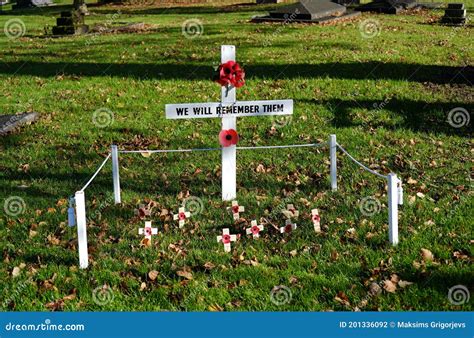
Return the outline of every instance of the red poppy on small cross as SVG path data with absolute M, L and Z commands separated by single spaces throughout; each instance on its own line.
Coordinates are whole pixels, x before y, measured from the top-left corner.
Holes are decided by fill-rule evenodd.
M 264 230 L 264 226 L 262 225 L 257 225 L 257 221 L 256 220 L 252 220 L 251 225 L 251 227 L 246 229 L 247 236 L 248 235 L 252 235 L 254 239 L 260 237 L 260 232 Z
M 177 215 L 176 213 L 173 217 L 174 221 L 178 220 L 179 228 L 182 228 L 185 224 L 186 219 L 190 217 L 191 216 L 190 212 L 185 211 L 185 209 L 184 207 L 180 207 Z
M 158 233 L 158 229 L 156 228 L 152 228 L 152 222 L 150 221 L 146 221 L 145 223 L 145 227 L 139 229 L 139 233 L 140 235 L 144 235 L 145 237 L 149 242 L 151 245 L 151 241 L 152 235 L 157 235 Z
M 237 239 L 237 235 L 231 235 L 229 230 L 228 228 L 224 228 L 222 234 L 223 235 L 217 236 L 217 240 L 218 244 L 220 242 L 224 244 L 224 251 L 226 252 L 230 252 L 231 250 L 231 242 L 235 242 Z
M 299 211 L 295 208 L 293 204 L 288 204 L 286 210 L 284 210 L 282 211 L 285 216 L 289 219 L 291 218 L 295 218 L 299 217 Z
M 314 227 L 314 229 L 316 233 L 320 233 L 321 232 L 320 221 L 321 220 L 320 217 L 318 209 L 313 209 L 312 212 L 312 219 Z
M 232 202 L 232 206 L 229 208 L 232 213 L 234 220 L 236 221 L 240 219 L 240 213 L 244 212 L 245 211 L 245 207 L 239 205 L 238 203 L 239 202 L 235 200 L 233 201 Z
M 285 225 L 285 226 L 280 228 L 280 233 L 290 233 L 297 228 L 297 225 L 294 223 L 289 219 L 287 219 Z

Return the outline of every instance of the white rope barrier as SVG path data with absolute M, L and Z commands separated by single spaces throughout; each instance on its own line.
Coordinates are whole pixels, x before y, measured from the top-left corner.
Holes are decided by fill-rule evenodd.
M 323 143 L 303 144 L 288 145 L 274 146 L 253 146 L 241 147 L 237 147 L 238 150 L 242 150 L 259 149 L 271 149 L 290 148 L 310 147 L 322 147 L 327 146 L 327 142 L 321 142 Z
M 158 150 L 119 150 L 118 152 L 123 154 L 132 153 L 150 154 L 157 153 L 178 153 L 200 151 L 220 151 L 224 148 L 194 148 L 192 149 L 180 149 Z M 327 142 L 321 142 L 323 143 L 300 144 L 289 145 L 269 146 L 250 146 L 236 147 L 237 150 L 245 150 L 268 149 L 292 148 L 309 147 L 323 147 L 327 145 Z
M 119 153 L 125 153 L 123 154 L 130 153 L 146 153 L 144 154 L 153 153 L 181 153 L 185 152 L 202 151 L 213 151 L 222 150 L 222 148 L 195 148 L 193 149 L 179 149 L 159 150 L 119 150 Z
M 389 240 L 392 245 L 398 244 L 398 205 L 403 204 L 403 195 L 402 182 L 396 175 L 392 173 L 386 176 L 379 173 L 369 168 L 357 160 L 344 149 L 341 145 L 337 143 L 336 135 L 330 135 L 328 142 L 303 144 L 265 146 L 250 146 L 234 147 L 238 150 L 278 149 L 291 148 L 308 148 L 313 147 L 318 148 L 329 146 L 331 187 L 333 191 L 337 191 L 337 147 L 354 162 L 367 171 L 381 178 L 387 180 L 388 186 L 389 228 Z M 112 172 L 115 201 L 116 205 L 121 203 L 121 196 L 119 166 L 119 154 L 130 154 L 177 153 L 202 152 L 205 151 L 221 151 L 226 148 L 207 148 L 156 150 L 118 150 L 117 145 L 112 145 L 111 151 L 93 175 L 81 190 L 77 191 L 74 198 L 75 204 L 75 214 L 77 222 L 79 258 L 80 262 L 80 266 L 83 270 L 88 267 L 88 254 L 87 235 L 85 191 L 103 168 L 108 160 L 112 158 Z M 68 213 L 73 213 L 70 209 Z
M 367 167 L 358 161 L 345 150 L 341 145 L 337 143 L 337 147 L 344 153 L 353 161 L 361 167 L 367 171 L 384 179 L 388 179 L 388 176 L 383 175 Z
M 111 156 L 110 152 L 109 154 L 105 160 L 103 162 L 98 169 L 91 178 L 85 185 L 81 190 L 78 191 L 83 192 L 90 184 L 95 178 L 101 170 L 105 165 L 110 158 Z

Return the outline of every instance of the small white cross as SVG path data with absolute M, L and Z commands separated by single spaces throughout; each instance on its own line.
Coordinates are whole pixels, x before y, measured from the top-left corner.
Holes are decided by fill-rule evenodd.
M 224 248 L 225 252 L 230 252 L 231 250 L 231 242 L 235 242 L 237 239 L 237 235 L 230 235 L 230 232 L 228 228 L 224 228 L 222 232 L 222 236 L 217 236 L 217 241 L 218 243 L 221 242 L 224 244 Z
M 229 207 L 229 208 L 233 215 L 234 220 L 239 220 L 240 218 L 240 213 L 245 211 L 245 209 L 243 206 L 239 206 L 238 201 L 234 200 L 233 202 L 232 200 L 232 207 Z
M 289 219 L 287 219 L 285 225 L 285 226 L 280 228 L 280 233 L 290 233 L 297 228 L 297 225 L 294 223 Z
M 320 233 L 321 232 L 320 221 L 320 217 L 318 209 L 313 209 L 312 212 L 312 221 L 314 225 L 314 229 L 316 233 Z
M 179 228 L 181 228 L 184 226 L 186 219 L 190 217 L 191 216 L 190 212 L 185 211 L 185 209 L 184 207 L 180 207 L 177 215 L 176 213 L 173 217 L 174 220 L 179 220 L 178 225 L 179 223 Z
M 246 229 L 247 236 L 248 235 L 253 235 L 253 238 L 260 238 L 259 233 L 264 230 L 264 226 L 262 225 L 257 225 L 257 221 L 256 220 L 252 220 L 251 223 L 251 227 Z
M 141 219 L 147 218 L 146 217 L 151 215 L 151 210 L 147 208 L 147 206 L 141 203 L 137 209 L 135 209 L 135 215 L 136 215 Z
M 299 211 L 295 208 L 293 204 L 288 204 L 286 210 L 281 211 L 283 212 L 283 213 L 288 219 L 293 218 L 297 218 L 299 215 Z
M 146 221 L 145 223 L 145 227 L 139 229 L 139 234 L 145 236 L 145 240 L 149 243 L 146 244 L 150 245 L 151 243 L 152 235 L 157 235 L 158 233 L 158 229 L 156 228 L 152 228 L 151 224 L 153 223 L 150 221 Z

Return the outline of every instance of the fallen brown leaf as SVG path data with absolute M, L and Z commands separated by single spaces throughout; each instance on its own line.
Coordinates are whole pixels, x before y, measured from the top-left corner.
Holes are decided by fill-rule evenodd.
M 148 274 L 148 276 L 151 281 L 155 281 L 159 274 L 158 271 L 154 270 L 152 272 L 151 270 Z
M 394 283 L 390 280 L 386 280 L 384 281 L 384 285 L 383 287 L 386 291 L 391 293 L 395 293 L 395 292 L 397 288 L 396 284 Z
M 193 276 L 191 272 L 189 271 L 183 270 L 179 270 L 181 271 L 177 271 L 177 275 L 181 277 L 185 278 L 189 280 L 192 280 L 193 278 Z
M 428 262 L 430 262 L 434 260 L 434 257 L 431 251 L 427 249 L 422 248 L 421 250 L 420 250 L 423 261 Z

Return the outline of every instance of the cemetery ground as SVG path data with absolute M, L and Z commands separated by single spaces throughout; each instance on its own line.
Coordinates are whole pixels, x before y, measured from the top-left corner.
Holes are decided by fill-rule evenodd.
M 0 252 L 0 302 L 2 310 L 64 310 L 68 311 L 111 310 L 231 311 L 254 310 L 284 311 L 371 310 L 473 310 L 472 301 L 456 302 L 449 290 L 472 287 L 473 202 L 472 195 L 472 122 L 452 121 L 453 112 L 473 111 L 472 26 L 457 28 L 436 24 L 443 11 L 413 11 L 399 16 L 364 14 L 360 19 L 332 26 L 255 24 L 247 22 L 252 15 L 264 14 L 264 7 L 249 6 L 155 9 L 125 6 L 91 6 L 87 23 L 140 22 L 155 25 L 151 31 L 131 34 L 103 34 L 51 39 L 42 36 L 45 25 L 53 25 L 60 9 L 48 8 L 15 12 L 0 16 L 0 27 L 14 17 L 25 22 L 25 36 L 15 38 L 0 36 L 0 100 L 3 114 L 34 111 L 41 115 L 35 124 L 0 138 Z M 399 213 L 400 243 L 393 248 L 388 241 L 386 182 L 358 168 L 338 151 L 338 191 L 332 193 L 329 182 L 329 149 L 305 149 L 244 150 L 238 152 L 238 202 L 245 207 L 244 220 L 261 219 L 266 228 L 258 241 L 244 235 L 242 223 L 235 224 L 220 195 L 220 152 L 139 155 L 120 154 L 122 205 L 114 206 L 110 161 L 86 191 L 90 264 L 87 270 L 78 269 L 77 228 L 67 228 L 67 199 L 84 185 L 115 143 L 121 149 L 177 149 L 218 147 L 219 119 L 165 120 L 165 103 L 220 101 L 220 87 L 210 79 L 215 66 L 219 65 L 221 44 L 236 44 L 238 61 L 246 69 L 247 84 L 237 92 L 237 100 L 295 99 L 295 113 L 291 118 L 251 117 L 238 119 L 239 145 L 284 145 L 327 141 L 329 134 L 337 134 L 338 142 L 362 163 L 384 174 L 395 172 L 404 182 L 404 203 Z M 140 247 L 138 229 L 145 225 L 133 212 L 139 204 L 155 202 L 151 217 L 159 232 L 150 247 Z M 285 223 L 281 211 L 290 202 L 300 210 L 297 230 L 288 236 L 274 230 Z M 178 229 L 172 216 L 189 196 L 196 211 L 183 229 Z M 216 238 L 224 227 L 242 235 L 227 254 Z M 379 33 L 371 38 L 364 37 L 359 26 L 366 19 L 375 20 Z M 310 218 L 312 208 L 319 208 L 323 233 L 315 234 Z M 181 30 L 184 21 L 196 18 L 201 34 Z M 19 204 L 6 208 L 14 197 Z

